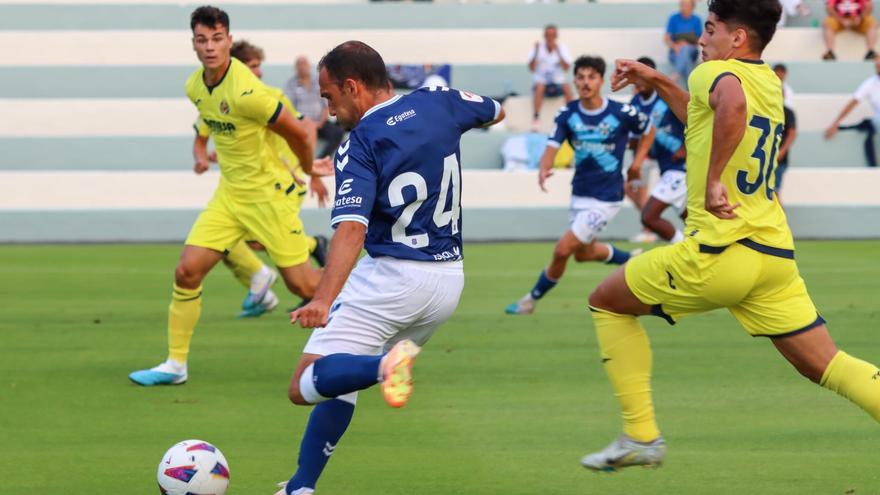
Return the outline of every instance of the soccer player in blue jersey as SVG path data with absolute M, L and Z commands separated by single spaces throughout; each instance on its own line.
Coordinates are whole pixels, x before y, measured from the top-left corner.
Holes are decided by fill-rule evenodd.
M 628 261 L 632 253 L 596 241 L 597 236 L 616 215 L 621 207 L 624 195 L 623 159 L 631 133 L 641 138 L 627 177 L 632 181 L 640 177 L 641 166 L 653 144 L 655 132 L 648 115 L 641 113 L 634 107 L 607 99 L 601 94 L 606 66 L 605 61 L 599 57 L 582 56 L 574 62 L 574 83 L 580 98 L 562 107 L 555 120 L 556 126 L 540 161 L 539 184 L 543 191 L 545 182 L 553 173 L 552 168 L 555 156 L 563 140 L 568 140 L 575 151 L 575 171 L 572 183 L 572 195 L 570 211 L 570 226 L 556 245 L 550 265 L 542 272 L 532 290 L 504 311 L 509 314 L 532 314 L 539 299 L 555 286 L 564 273 L 569 258 L 573 256 L 577 262 L 596 261 L 619 265 Z
M 335 229 L 325 270 L 312 302 L 291 314 L 291 321 L 314 330 L 295 369 L 289 388 L 289 399 L 297 405 L 315 405 L 301 443 L 296 473 L 277 495 L 301 495 L 313 493 L 317 480 L 351 420 L 358 391 L 380 383 L 385 401 L 394 408 L 404 406 L 412 391 L 411 367 L 414 359 L 436 328 L 449 318 L 457 306 L 464 282 L 462 266 L 460 144 L 461 134 L 472 128 L 490 126 L 504 117 L 500 105 L 490 98 L 442 87 L 422 88 L 406 96 L 394 96 L 381 55 L 360 41 L 349 41 L 334 48 L 319 62 L 319 85 L 330 111 L 351 134 L 349 140 L 339 147 L 335 160 L 337 193 L 331 221 Z M 356 261 L 363 247 L 368 255 Z
M 657 161 L 660 171 L 660 180 L 652 190 L 649 198 L 642 209 L 641 220 L 644 225 L 662 238 L 672 243 L 681 242 L 685 235 L 671 223 L 661 217 L 663 211 L 672 206 L 680 216 L 686 215 L 686 204 L 687 196 L 685 166 L 686 153 L 684 143 L 684 126 L 652 87 L 635 83 L 635 87 L 637 92 L 631 103 L 639 111 L 650 116 L 656 130 L 656 137 L 649 156 Z M 637 61 L 655 70 L 657 64 L 651 59 L 644 56 Z

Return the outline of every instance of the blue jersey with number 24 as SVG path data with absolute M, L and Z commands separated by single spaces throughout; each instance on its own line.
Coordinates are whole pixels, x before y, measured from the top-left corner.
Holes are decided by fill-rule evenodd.
M 431 87 L 417 90 L 407 96 L 396 96 L 370 109 L 351 133 L 349 139 L 339 147 L 335 158 L 336 196 L 331 221 L 335 228 L 340 222 L 353 221 L 367 225 L 365 248 L 371 257 L 389 256 L 394 258 L 423 261 L 446 261 L 462 259 L 460 141 L 463 132 L 495 120 L 500 110 L 500 104 L 489 98 L 444 87 Z

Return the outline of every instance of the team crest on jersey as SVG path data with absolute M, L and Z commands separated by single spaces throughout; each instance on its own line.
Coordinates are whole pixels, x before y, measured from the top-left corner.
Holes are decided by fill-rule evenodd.
M 221 100 L 219 107 L 221 113 L 225 115 L 229 115 L 230 108 L 228 102 L 224 99 L 225 100 Z
M 601 136 L 605 137 L 609 136 L 611 132 L 611 128 L 610 124 L 604 121 L 597 126 L 597 130 Z

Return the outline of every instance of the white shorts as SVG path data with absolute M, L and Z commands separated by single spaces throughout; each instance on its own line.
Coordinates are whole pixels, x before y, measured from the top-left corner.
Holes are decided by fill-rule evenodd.
M 572 196 L 569 219 L 570 229 L 578 240 L 585 244 L 589 244 L 604 230 L 607 225 L 617 214 L 622 206 L 622 202 L 607 202 L 588 197 Z
M 458 304 L 464 284 L 463 263 L 459 261 L 441 262 L 422 262 L 385 257 L 375 258 L 364 256 L 352 271 L 342 291 L 332 305 L 328 326 L 314 330 L 304 349 L 304 353 L 323 355 L 346 353 L 361 355 L 379 355 L 401 340 L 410 339 L 422 346 L 438 327 L 452 315 Z
M 683 213 L 686 206 L 687 197 L 686 174 L 684 171 L 674 170 L 668 170 L 661 175 L 660 179 L 651 192 L 651 196 L 677 209 L 679 213 Z

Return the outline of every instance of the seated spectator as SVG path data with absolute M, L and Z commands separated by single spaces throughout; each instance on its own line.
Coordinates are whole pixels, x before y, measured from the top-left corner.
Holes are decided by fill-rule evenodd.
M 703 22 L 694 12 L 694 0 L 680 0 L 680 12 L 671 15 L 668 21 L 664 38 L 666 44 L 669 48 L 669 60 L 674 70 L 673 79 L 678 81 L 682 86 L 686 87 L 688 78 L 691 72 L 696 65 L 698 54 L 698 42 L 703 30 Z
M 329 120 L 329 112 L 326 101 L 320 94 L 317 77 L 312 74 L 308 58 L 301 56 L 296 59 L 294 67 L 295 75 L 288 80 L 284 88 L 285 92 L 299 112 L 316 123 L 318 138 L 325 140 L 325 145 L 318 156 L 322 157 L 334 155 L 343 138 L 344 130 L 337 124 Z
M 558 28 L 554 25 L 547 25 L 544 29 L 544 42 L 536 42 L 529 56 L 528 66 L 530 71 L 534 73 L 533 102 L 533 117 L 532 130 L 538 131 L 540 110 L 545 96 L 555 97 L 563 95 L 566 102 L 572 101 L 573 97 L 571 88 L 566 80 L 566 72 L 571 67 L 572 59 L 568 49 L 558 42 Z
M 823 28 L 827 52 L 823 56 L 823 60 L 835 60 L 836 56 L 834 52 L 834 40 L 836 33 L 845 29 L 855 31 L 864 35 L 866 39 L 867 51 L 864 60 L 873 60 L 876 56 L 875 50 L 877 39 L 877 23 L 875 18 L 872 14 L 873 8 L 871 0 L 827 0 L 827 14 Z
M 871 167 L 877 167 L 874 140 L 877 128 L 880 123 L 880 58 L 875 58 L 874 63 L 876 73 L 861 84 L 854 94 L 850 102 L 846 105 L 837 118 L 825 132 L 825 139 L 832 139 L 839 130 L 855 130 L 867 133 L 864 145 L 864 151 L 867 165 Z M 873 108 L 875 116 L 871 119 L 866 119 L 854 125 L 844 126 L 839 125 L 858 104 L 862 99 L 867 99 Z

